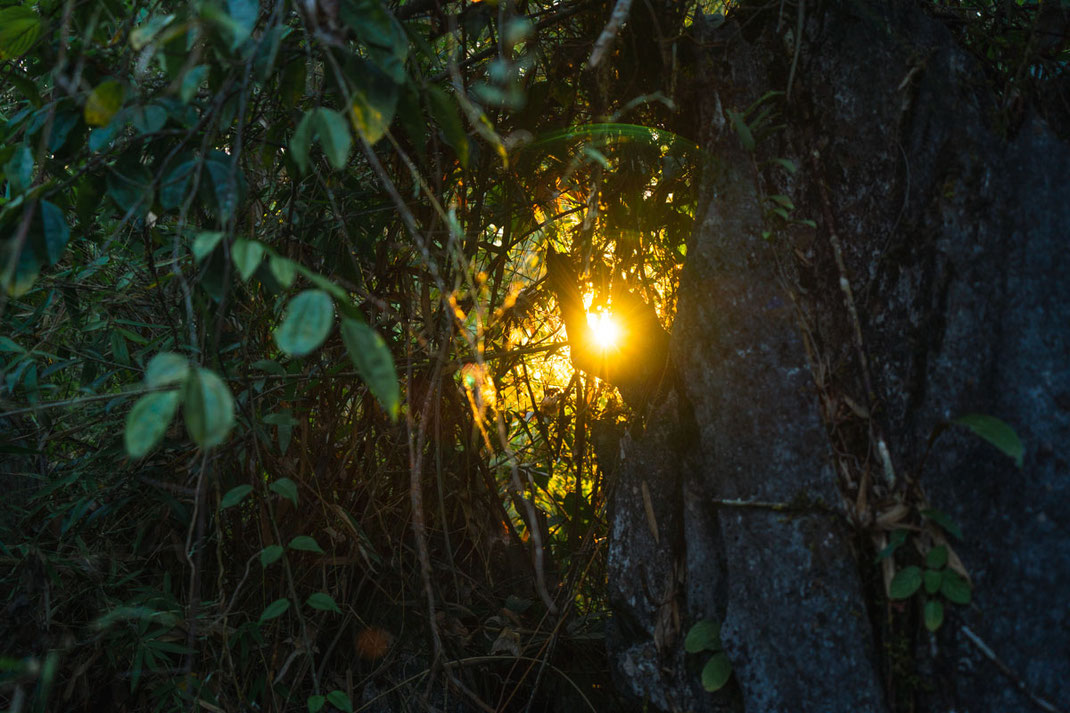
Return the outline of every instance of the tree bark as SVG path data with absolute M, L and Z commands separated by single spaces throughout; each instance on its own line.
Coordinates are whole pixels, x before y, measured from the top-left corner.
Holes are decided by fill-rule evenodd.
M 611 519 L 609 585 L 614 617 L 609 646 L 619 685 L 659 710 L 834 711 L 1030 711 L 1070 702 L 1066 593 L 1070 591 L 1070 281 L 1066 237 L 1070 232 L 1070 145 L 1030 114 L 1012 131 L 980 68 L 942 25 L 911 2 L 882 3 L 806 3 L 798 52 L 795 17 L 781 17 L 776 3 L 699 33 L 702 64 L 694 71 L 705 147 L 711 158 L 699 220 L 691 240 L 671 341 L 677 387 L 654 410 L 623 461 Z M 922 626 L 921 593 L 898 602 L 886 598 L 887 572 L 873 560 L 892 529 L 914 527 L 892 560 L 895 571 L 924 560 L 923 551 L 946 540 L 972 579 L 974 597 L 968 607 L 945 602 L 945 622 L 935 635 Z M 684 654 L 683 639 L 694 621 L 723 620 L 722 639 L 735 674 L 727 688 L 709 695 L 698 684 L 705 655 Z M 931 436 L 946 422 L 967 412 L 994 415 L 1013 425 L 1025 446 L 1024 468 L 963 427 L 949 428 L 929 450 Z M 791 83 L 791 98 L 767 99 L 743 118 L 756 141 L 751 151 L 736 114 Z M 963 531 L 961 542 L 921 513 L 932 507 L 947 514 Z M 790 198 L 793 219 L 814 221 L 814 227 L 775 216 L 773 194 Z M 754 119 L 765 105 L 778 110 L 762 127 Z M 789 159 L 798 170 L 791 175 L 774 159 Z

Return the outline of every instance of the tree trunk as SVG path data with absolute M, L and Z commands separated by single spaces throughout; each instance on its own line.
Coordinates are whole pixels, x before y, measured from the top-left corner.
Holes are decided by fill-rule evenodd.
M 651 409 L 646 430 L 628 446 L 613 504 L 608 587 L 615 614 L 609 648 L 620 686 L 658 710 L 835 711 L 1034 711 L 1047 701 L 1065 709 L 1070 699 L 1067 594 L 1070 590 L 1070 368 L 1069 145 L 1028 112 L 1013 131 L 976 63 L 940 24 L 911 3 L 805 3 L 802 47 L 795 50 L 796 10 L 777 4 L 697 33 L 702 58 L 694 79 L 710 163 L 697 227 L 690 242 L 672 341 L 676 389 Z M 946 542 L 972 580 L 972 603 L 958 606 L 938 594 L 946 619 L 934 635 L 923 626 L 924 589 L 900 601 L 887 598 L 889 575 L 912 564 L 924 568 L 925 551 Z M 723 621 L 722 640 L 735 674 L 727 687 L 714 695 L 701 690 L 700 671 L 709 654 L 685 654 L 683 640 L 694 621 Z M 1014 426 L 1025 447 L 1023 468 L 960 425 L 929 444 L 945 423 L 969 412 L 996 416 Z M 896 529 L 906 529 L 906 543 L 878 565 L 874 559 Z M 791 86 L 791 97 L 767 99 L 741 121 L 735 117 L 771 90 Z M 787 223 L 771 211 L 787 204 L 772 194 L 790 198 L 793 218 L 817 224 Z M 930 507 L 945 513 L 963 531 L 960 539 Z M 776 106 L 779 116 L 755 122 L 763 106 Z M 792 160 L 798 172 L 786 172 L 779 158 Z

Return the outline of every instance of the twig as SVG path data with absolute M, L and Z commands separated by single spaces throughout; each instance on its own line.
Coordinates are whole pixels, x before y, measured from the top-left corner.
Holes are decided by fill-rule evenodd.
M 997 657 L 993 650 L 976 634 L 967 625 L 962 625 L 960 629 L 970 642 L 1012 682 L 1018 690 L 1039 708 L 1049 713 L 1065 713 L 1064 709 L 1060 709 L 1031 691 L 1022 679 Z
M 608 51 L 610 46 L 622 27 L 628 16 L 632 0 L 618 0 L 607 24 L 596 41 L 588 62 L 589 69 L 595 69 L 601 63 Z
M 801 49 L 805 12 L 805 0 L 799 0 L 797 18 L 795 37 L 795 44 L 792 62 L 785 94 L 785 100 L 790 103 L 793 85 Z

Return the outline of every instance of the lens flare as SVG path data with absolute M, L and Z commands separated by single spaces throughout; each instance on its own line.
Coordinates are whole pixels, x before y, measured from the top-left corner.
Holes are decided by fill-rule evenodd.
M 616 347 L 621 335 L 621 329 L 609 311 L 600 310 L 596 312 L 587 312 L 588 327 L 594 342 L 601 350 L 608 350 Z

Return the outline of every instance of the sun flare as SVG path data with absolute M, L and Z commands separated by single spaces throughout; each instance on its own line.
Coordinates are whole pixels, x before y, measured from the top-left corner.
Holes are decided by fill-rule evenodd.
M 621 328 L 609 311 L 599 310 L 598 312 L 587 312 L 587 323 L 593 340 L 598 347 L 603 350 L 611 349 L 617 346 L 621 335 Z

